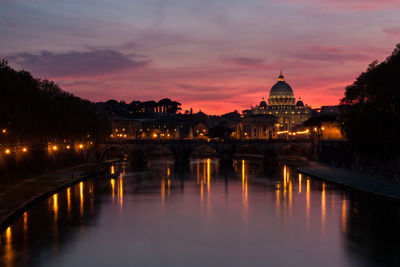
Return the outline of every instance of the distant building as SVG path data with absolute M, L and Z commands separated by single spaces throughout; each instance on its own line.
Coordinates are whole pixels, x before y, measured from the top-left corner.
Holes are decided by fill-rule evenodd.
M 342 129 L 343 122 L 337 119 L 336 114 L 324 114 L 316 116 L 311 118 L 304 122 L 304 125 L 310 130 L 310 134 L 315 137 L 321 140 L 340 140 L 345 139 L 343 134 Z
M 270 115 L 258 114 L 260 115 L 255 115 L 243 117 L 241 121 L 237 126 L 236 137 L 242 139 L 267 139 L 276 138 L 276 134 L 275 125 L 278 119 L 274 116 Z
M 337 120 L 342 120 L 343 115 L 346 107 L 345 105 L 337 105 L 333 106 L 321 106 L 321 108 L 319 112 L 320 115 L 328 115 L 335 116 Z
M 275 126 L 277 133 L 284 132 L 289 133 L 296 130 L 305 121 L 311 117 L 312 108 L 304 104 L 300 97 L 296 102 L 293 91 L 290 85 L 286 83 L 281 71 L 277 82 L 270 90 L 268 100 L 268 104 L 263 98 L 259 105 L 249 110 L 243 111 L 245 117 L 250 117 L 256 115 L 267 115 L 274 116 L 277 118 Z M 269 123 L 265 125 L 266 130 L 269 126 Z
M 343 105 L 335 105 L 333 106 L 321 106 L 320 113 L 321 114 L 340 114 L 342 113 Z

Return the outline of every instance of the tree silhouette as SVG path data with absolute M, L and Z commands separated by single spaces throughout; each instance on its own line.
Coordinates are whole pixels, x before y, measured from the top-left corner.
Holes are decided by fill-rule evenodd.
M 45 143 L 49 141 L 61 141 L 67 139 L 81 139 L 88 136 L 92 137 L 102 138 L 108 135 L 109 126 L 107 120 L 96 114 L 96 106 L 89 101 L 82 99 L 64 91 L 53 81 L 35 79 L 28 71 L 17 71 L 11 68 L 5 60 L 0 60 L 0 127 L 7 129 L 9 142 L 28 142 Z
M 346 135 L 353 146 L 364 158 L 364 164 L 369 166 L 372 164 L 386 168 L 390 175 L 393 175 L 400 162 L 399 156 L 400 148 L 400 136 L 397 132 L 400 127 L 400 45 L 399 43 L 391 55 L 384 61 L 380 63 L 376 61 L 369 65 L 368 69 L 360 75 L 352 85 L 346 87 L 345 97 L 341 100 L 342 104 L 346 104 L 345 115 L 344 128 Z
M 165 114 L 167 114 L 168 108 L 171 106 L 172 102 L 169 98 L 165 98 L 163 99 L 162 99 L 158 102 L 159 112 L 161 112 Z

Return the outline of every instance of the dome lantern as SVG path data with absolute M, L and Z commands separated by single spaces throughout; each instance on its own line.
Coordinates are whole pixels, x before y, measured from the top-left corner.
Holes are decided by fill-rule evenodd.
M 284 80 L 285 82 L 284 77 L 282 73 L 282 70 L 280 70 L 280 74 L 278 78 L 278 82 L 284 82 Z

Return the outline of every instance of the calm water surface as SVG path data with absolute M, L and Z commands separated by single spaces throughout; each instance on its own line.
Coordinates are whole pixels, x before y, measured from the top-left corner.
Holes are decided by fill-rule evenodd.
M 400 266 L 400 214 L 398 202 L 390 201 L 346 191 L 300 174 L 287 166 L 277 167 L 275 171 L 264 168 L 261 164 L 238 160 L 233 170 L 222 170 L 213 159 L 198 160 L 194 159 L 186 172 L 174 172 L 172 162 L 166 160 L 150 162 L 150 170 L 142 172 L 126 171 L 123 166 L 112 166 L 110 172 L 122 171 L 116 178 L 104 177 L 75 185 L 37 204 L 17 220 L 1 235 L 0 252 L 0 265 L 10 266 L 386 266 Z

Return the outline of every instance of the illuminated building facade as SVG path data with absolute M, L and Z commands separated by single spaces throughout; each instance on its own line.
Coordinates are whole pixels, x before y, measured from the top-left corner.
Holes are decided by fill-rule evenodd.
M 305 105 L 300 98 L 296 101 L 293 91 L 290 85 L 286 83 L 284 77 L 281 72 L 277 82 L 270 90 L 268 100 L 268 104 L 263 98 L 260 104 L 245 113 L 245 116 L 250 116 L 263 114 L 268 115 L 272 115 L 277 118 L 276 127 L 277 132 L 287 131 L 290 132 L 295 131 L 305 121 L 311 117 L 312 108 L 306 105 Z
M 277 121 L 276 116 L 258 114 L 260 115 L 256 115 L 248 116 L 244 117 L 238 125 L 236 131 L 237 135 L 236 135 L 238 139 L 267 139 L 276 138 L 276 132 L 275 125 Z

